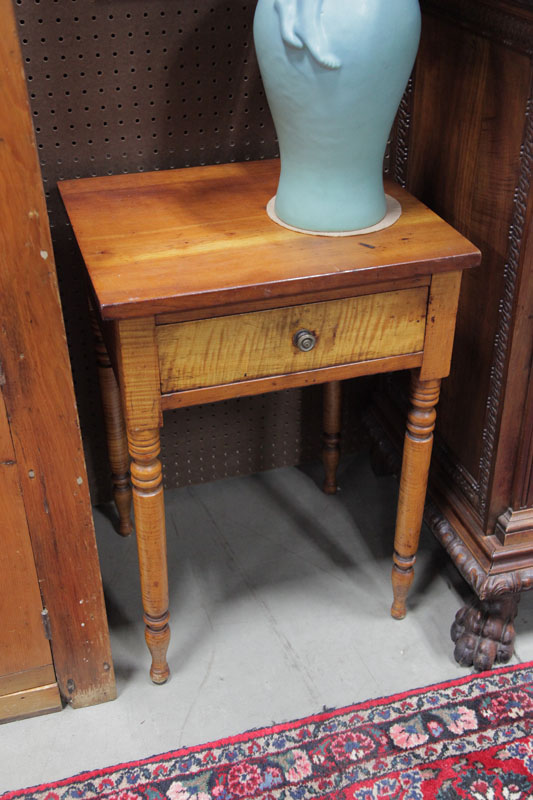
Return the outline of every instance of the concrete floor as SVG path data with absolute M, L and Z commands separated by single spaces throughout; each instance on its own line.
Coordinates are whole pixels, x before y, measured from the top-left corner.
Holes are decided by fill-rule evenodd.
M 119 698 L 114 703 L 11 723 L 0 727 L 0 792 L 63 778 L 84 770 L 106 766 L 304 716 L 328 708 L 389 694 L 468 674 L 455 663 L 448 628 L 469 591 L 429 532 L 423 531 L 416 575 L 407 618 L 399 623 L 390 617 L 390 568 L 397 486 L 395 479 L 375 477 L 364 454 L 344 461 L 340 473 L 340 494 L 329 498 L 320 491 L 321 466 L 285 469 L 166 492 L 169 553 L 172 631 L 169 659 L 173 677 L 164 687 L 154 687 L 148 679 L 149 658 L 144 643 L 134 537 L 124 540 L 115 535 L 105 509 L 94 511 L 108 609 Z M 513 662 L 533 660 L 533 592 L 523 597 L 517 624 L 517 653 Z

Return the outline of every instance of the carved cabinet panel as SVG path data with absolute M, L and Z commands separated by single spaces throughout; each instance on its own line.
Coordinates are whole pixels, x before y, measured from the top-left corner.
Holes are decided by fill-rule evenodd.
M 533 246 L 531 226 L 533 198 L 530 185 L 533 156 L 532 82 L 533 78 L 533 3 L 525 0 L 471 0 L 422 0 L 423 34 L 416 69 L 400 113 L 391 165 L 397 179 L 482 249 L 482 266 L 464 275 L 451 375 L 444 383 L 440 406 L 432 476 L 433 512 L 429 515 L 432 527 L 480 598 L 485 599 L 530 588 L 533 582 L 533 385 L 531 370 L 533 351 Z M 398 385 L 391 379 L 380 401 L 380 421 L 393 430 Z

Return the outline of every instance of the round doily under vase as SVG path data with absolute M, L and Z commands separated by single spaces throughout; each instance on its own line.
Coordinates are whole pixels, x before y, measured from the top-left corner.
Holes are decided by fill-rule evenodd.
M 338 231 L 352 233 L 382 220 L 387 212 L 383 182 L 383 160 L 391 128 L 414 63 L 420 37 L 421 19 L 419 0 L 258 0 L 254 20 L 254 42 L 265 91 L 278 137 L 280 157 L 280 176 L 276 194 L 277 213 L 287 224 L 311 233 Z
M 401 215 L 402 211 L 401 205 L 398 200 L 389 195 L 385 195 L 386 201 L 386 213 L 382 220 L 372 226 L 356 230 L 344 231 L 324 231 L 308 230 L 296 227 L 289 224 L 280 219 L 276 213 L 275 206 L 276 196 L 272 197 L 268 203 L 266 209 L 268 216 L 277 224 L 292 231 L 304 234 L 319 236 L 338 237 L 359 236 L 377 232 L 390 227 L 397 222 Z

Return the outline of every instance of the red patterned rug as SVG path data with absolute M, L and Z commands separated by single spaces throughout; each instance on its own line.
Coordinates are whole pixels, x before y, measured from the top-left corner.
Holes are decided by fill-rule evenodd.
M 315 715 L 301 720 L 255 731 L 201 746 L 186 748 L 135 762 L 89 772 L 57 782 L 3 795 L 1 800 L 84 800 L 95 797 L 116 800 L 237 800 L 254 797 L 263 800 L 309 800 L 314 797 L 335 800 L 460 800 L 525 800 L 533 797 L 533 663 L 498 670 Z

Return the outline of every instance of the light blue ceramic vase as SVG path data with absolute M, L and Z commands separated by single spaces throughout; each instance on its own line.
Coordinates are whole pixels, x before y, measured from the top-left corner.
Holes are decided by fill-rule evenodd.
M 360 229 L 379 223 L 387 211 L 382 177 L 383 159 L 389 134 L 415 59 L 420 36 L 420 12 L 418 0 L 258 0 L 254 23 L 254 40 L 261 73 L 279 141 L 281 168 L 275 211 L 281 220 L 296 227 L 313 231 L 343 231 Z

